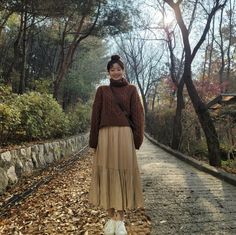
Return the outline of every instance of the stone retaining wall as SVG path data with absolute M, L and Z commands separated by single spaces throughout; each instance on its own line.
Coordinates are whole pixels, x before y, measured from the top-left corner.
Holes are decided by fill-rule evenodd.
M 6 190 L 7 186 L 11 186 L 15 184 L 21 176 L 26 175 L 32 173 L 34 169 L 44 168 L 46 166 L 51 163 L 59 160 L 62 158 L 67 157 L 74 153 L 78 151 L 84 146 L 88 143 L 89 134 L 87 133 L 65 139 L 57 140 L 50 142 L 40 144 L 36 144 L 29 147 L 20 147 L 16 149 L 11 150 L 0 153 L 0 195 Z

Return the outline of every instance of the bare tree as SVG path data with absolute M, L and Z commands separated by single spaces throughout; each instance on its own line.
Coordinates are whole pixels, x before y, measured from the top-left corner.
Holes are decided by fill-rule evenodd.
M 191 52 L 191 47 L 189 39 L 189 33 L 185 23 L 183 19 L 181 10 L 180 9 L 180 5 L 182 2 L 182 0 L 179 0 L 175 2 L 172 0 L 163 0 L 174 10 L 176 19 L 179 27 L 181 31 L 185 54 L 184 71 L 182 78 L 187 87 L 188 93 L 192 102 L 193 106 L 201 124 L 203 130 L 205 134 L 208 148 L 210 165 L 219 166 L 221 165 L 220 153 L 218 136 L 217 135 L 214 124 L 211 118 L 206 106 L 199 96 L 197 91 L 193 83 L 192 76 L 192 72 L 191 65 L 199 49 L 204 41 L 208 31 L 209 31 L 210 25 L 213 17 L 218 10 L 224 7 L 227 1 L 225 0 L 221 5 L 219 0 L 214 1 L 214 5 L 211 10 L 211 11 L 208 15 L 206 24 L 201 36 L 201 37 L 192 51 Z
M 163 29 L 165 33 L 166 37 L 165 41 L 166 41 L 168 47 L 170 60 L 170 76 L 176 88 L 176 93 L 172 94 L 172 96 L 178 95 L 177 96 L 177 103 L 176 112 L 174 118 L 174 124 L 173 129 L 172 142 L 171 147 L 174 149 L 179 149 L 182 135 L 182 121 L 181 123 L 182 115 L 182 110 L 184 109 L 185 105 L 184 106 L 183 92 L 184 84 L 183 77 L 181 77 L 182 73 L 182 68 L 184 56 L 184 49 L 179 63 L 179 68 L 176 63 L 177 59 L 174 53 L 175 46 L 176 42 L 175 35 L 174 29 L 175 31 L 175 25 L 171 30 L 171 26 L 165 23 L 165 19 L 167 14 L 165 8 L 165 2 L 162 2 L 158 0 L 158 8 L 161 12 L 163 20 Z M 195 18 L 197 7 L 197 3 L 198 5 L 199 0 L 195 0 L 193 6 L 193 8 L 188 28 L 188 33 L 190 33 Z
M 156 58 L 159 51 L 155 51 L 147 50 L 148 47 L 147 42 L 149 40 L 145 40 L 145 36 L 137 35 L 133 32 L 119 37 L 119 40 L 116 39 L 116 43 L 119 49 L 123 55 L 127 65 L 129 69 L 128 73 L 128 77 L 134 76 L 135 82 L 137 84 L 141 94 L 143 102 L 145 113 L 149 112 L 148 111 L 148 105 L 147 98 L 151 90 L 155 85 L 159 79 L 157 76 L 158 64 L 164 54 L 162 53 L 157 60 Z M 146 53 L 150 51 L 150 54 Z

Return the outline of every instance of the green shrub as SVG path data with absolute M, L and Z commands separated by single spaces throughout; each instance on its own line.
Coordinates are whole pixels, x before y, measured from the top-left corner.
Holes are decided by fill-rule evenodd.
M 222 167 L 225 167 L 223 166 L 232 168 L 236 169 L 236 160 L 234 159 L 228 159 L 230 160 L 222 161 L 224 160 L 221 161 L 222 165 Z
M 232 159 L 236 159 L 236 148 L 229 144 L 222 143 L 220 144 L 221 160 L 226 161 Z
M 48 79 L 39 79 L 37 80 L 33 80 L 32 83 L 33 88 L 34 86 L 34 91 L 36 91 L 42 93 L 48 93 L 53 92 L 52 87 L 52 81 Z
M 75 134 L 83 132 L 89 127 L 90 123 L 90 118 L 91 110 L 90 106 L 78 103 L 75 107 L 75 109 L 68 112 L 67 117 L 68 115 L 69 123 L 69 130 L 70 134 Z
M 54 137 L 58 137 L 62 136 L 68 132 L 68 119 L 64 113 L 61 107 L 57 102 L 51 95 L 45 94 L 41 94 L 37 92 L 29 92 L 31 93 L 26 93 L 22 95 L 18 96 L 15 102 L 16 107 L 19 107 L 21 115 L 21 126 L 22 130 L 26 132 L 27 139 L 41 139 Z
M 187 152 L 188 155 L 197 157 L 200 160 L 207 160 L 208 158 L 208 149 L 207 145 L 205 141 L 201 141 L 197 142 L 193 140 L 189 143 L 191 143 L 191 145 L 188 151 Z
M 66 114 L 54 98 L 50 94 L 35 92 L 29 92 L 22 95 L 14 94 L 9 86 L 0 86 L 0 140 L 2 145 L 13 143 L 18 143 L 23 141 L 38 140 L 53 138 L 59 138 L 83 132 L 87 130 L 90 124 L 91 108 L 89 104 L 84 105 L 79 103 Z
M 13 105 L 6 104 L 4 103 L 0 103 L 0 142 L 3 143 L 11 136 L 15 136 L 14 135 L 19 127 L 21 122 L 20 115 L 20 110 L 16 107 Z
M 6 103 L 10 104 L 17 96 L 16 94 L 12 93 L 12 88 L 8 86 L 4 85 L 1 85 L 0 88 L 0 103 Z

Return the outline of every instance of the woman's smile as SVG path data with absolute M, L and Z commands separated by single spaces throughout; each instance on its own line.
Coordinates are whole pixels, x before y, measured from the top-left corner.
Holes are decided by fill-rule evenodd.
M 109 74 L 112 79 L 117 80 L 122 78 L 123 76 L 123 71 L 119 64 L 118 63 L 114 63 L 110 70 L 109 69 Z

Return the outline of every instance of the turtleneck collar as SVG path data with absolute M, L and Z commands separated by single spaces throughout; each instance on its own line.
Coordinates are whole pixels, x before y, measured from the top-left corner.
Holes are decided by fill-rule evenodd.
M 121 86 L 125 86 L 129 84 L 127 80 L 126 79 L 122 77 L 122 78 L 117 80 L 110 78 L 110 86 L 121 87 Z

